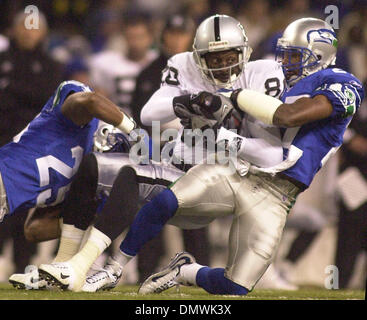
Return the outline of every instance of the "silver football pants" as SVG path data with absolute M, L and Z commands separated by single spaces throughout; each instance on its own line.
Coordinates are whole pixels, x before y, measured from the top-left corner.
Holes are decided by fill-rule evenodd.
M 179 208 L 172 220 L 189 220 L 194 216 L 198 217 L 209 222 L 218 217 L 233 215 L 233 220 L 230 231 L 228 244 L 229 248 L 229 255 L 225 271 L 226 277 L 250 290 L 252 290 L 273 260 L 280 242 L 287 215 L 295 201 L 296 196 L 300 193 L 300 189 L 290 182 L 277 176 L 273 177 L 267 174 L 257 175 L 249 173 L 243 177 L 239 176 L 230 166 L 216 164 L 212 165 L 204 164 L 193 167 L 171 187 L 178 200 Z
M 130 166 L 135 170 L 139 187 L 139 205 L 143 205 L 149 201 L 177 179 L 184 174 L 184 172 L 170 165 L 153 163 L 145 165 L 138 165 L 131 161 L 128 154 L 120 153 L 94 153 L 98 166 L 98 179 L 97 194 L 104 193 L 108 196 L 115 180 L 121 168 L 125 166 Z

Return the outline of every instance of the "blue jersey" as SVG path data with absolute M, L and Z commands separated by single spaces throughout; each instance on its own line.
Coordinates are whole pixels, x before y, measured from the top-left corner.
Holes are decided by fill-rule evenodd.
M 314 176 L 331 155 L 335 153 L 342 143 L 344 133 L 351 120 L 354 113 L 358 110 L 364 95 L 362 86 L 359 80 L 352 75 L 340 69 L 333 68 L 319 71 L 298 81 L 294 86 L 283 93 L 281 99 L 284 103 L 291 103 L 302 97 L 313 97 L 317 95 L 322 95 L 326 96 L 332 105 L 333 109 L 332 114 L 327 118 L 317 121 L 309 123 L 297 128 L 288 128 L 284 133 L 283 140 L 286 147 L 284 151 L 285 157 L 292 146 L 293 151 L 299 152 L 300 157 L 297 162 L 283 173 L 295 179 L 303 184 L 307 188 L 312 181 Z
M 92 151 L 93 143 L 93 136 L 98 124 L 98 120 L 94 119 L 86 125 L 81 127 L 76 125 L 61 113 L 61 107 L 68 95 L 76 92 L 91 91 L 89 87 L 77 81 L 67 81 L 60 84 L 55 93 L 48 101 L 41 111 L 19 135 L 15 137 L 14 141 L 0 148 L 0 170 L 6 192 L 9 209 L 9 214 L 19 210 L 42 206 L 56 205 L 64 199 L 66 193 L 84 155 Z

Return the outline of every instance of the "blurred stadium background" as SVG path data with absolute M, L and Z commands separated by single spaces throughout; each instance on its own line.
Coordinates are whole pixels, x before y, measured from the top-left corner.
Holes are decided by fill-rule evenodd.
M 70 79 L 82 81 L 101 91 L 122 108 L 136 117 L 145 102 L 135 99 L 138 85 L 148 92 L 153 83 L 159 81 L 159 72 L 154 73 L 154 79 L 136 80 L 143 70 L 162 52 L 162 30 L 176 27 L 166 23 L 167 19 L 176 15 L 190 18 L 195 25 L 213 13 L 227 14 L 235 17 L 243 23 L 253 50 L 252 59 L 273 59 L 276 40 L 284 27 L 297 18 L 311 16 L 326 19 L 329 13 L 324 10 L 331 2 L 326 0 L 235 0 L 231 1 L 219 0 L 103 0 L 58 0 L 38 1 L 2 0 L 0 14 L 0 145 L 5 144 L 37 114 L 60 81 Z M 290 215 L 283 241 L 274 265 L 258 285 L 263 288 L 282 288 L 295 289 L 299 286 L 308 285 L 323 287 L 326 277 L 325 268 L 330 265 L 337 265 L 339 272 L 339 288 L 364 289 L 367 266 L 366 250 L 367 236 L 367 193 L 365 179 L 367 175 L 367 131 L 359 126 L 348 131 L 346 146 L 323 169 L 309 190 L 302 195 Z M 336 31 L 339 39 L 337 66 L 351 72 L 366 84 L 367 75 L 367 0 L 332 1 L 338 9 L 339 27 Z M 202 263 L 208 263 L 213 266 L 222 266 L 225 262 L 228 231 L 224 226 L 229 225 L 228 220 L 223 219 L 215 222 L 200 234 L 182 235 L 181 231 L 173 227 L 166 227 L 163 238 L 152 246 L 151 255 L 145 260 L 156 259 L 156 268 L 163 264 L 178 250 L 190 248 L 190 243 L 200 242 L 208 245 L 193 248 L 202 259 Z M 23 272 L 26 266 L 50 261 L 57 246 L 57 240 L 36 244 L 28 242 L 23 235 L 24 216 L 6 218 L 0 226 L 0 281 L 6 282 L 12 272 Z M 24 28 L 24 24 L 19 22 L 19 13 L 24 11 L 27 5 L 37 6 L 41 14 L 40 30 L 25 34 L 20 28 Z M 142 260 L 140 264 L 136 261 L 128 266 L 129 270 L 122 279 L 122 283 L 135 284 L 149 271 Z M 122 69 L 113 75 L 103 56 L 112 52 L 124 58 L 116 68 Z M 147 28 L 128 30 L 128 20 L 142 18 Z M 367 126 L 367 111 L 365 101 L 358 115 L 359 124 Z M 174 43 L 170 54 L 191 49 Z M 177 30 L 193 32 L 189 25 L 177 25 Z M 358 179 L 349 173 L 351 168 L 356 168 Z M 363 195 L 356 199 L 353 194 Z

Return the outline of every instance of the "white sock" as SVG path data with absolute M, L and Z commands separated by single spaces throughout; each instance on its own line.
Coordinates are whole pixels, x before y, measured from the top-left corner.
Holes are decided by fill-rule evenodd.
M 123 267 L 135 256 L 131 256 L 124 253 L 120 250 L 116 251 L 118 252 L 115 252 L 112 258 L 114 260 L 119 263 L 121 267 Z
M 56 256 L 52 262 L 61 262 L 66 261 L 73 257 L 78 251 L 85 231 L 77 228 L 73 225 L 66 224 L 62 224 L 61 228 L 62 228 L 59 248 Z
M 180 269 L 180 273 L 177 279 L 179 281 L 187 282 L 192 285 L 197 285 L 196 280 L 196 276 L 199 270 L 204 267 L 204 266 L 197 263 L 191 263 L 193 264 L 189 264 L 183 265 Z
M 89 237 L 87 241 L 83 247 L 73 258 L 68 261 L 78 268 L 80 273 L 82 273 L 86 275 L 88 271 L 94 262 L 111 243 L 111 239 L 103 233 L 96 228 L 92 227 Z

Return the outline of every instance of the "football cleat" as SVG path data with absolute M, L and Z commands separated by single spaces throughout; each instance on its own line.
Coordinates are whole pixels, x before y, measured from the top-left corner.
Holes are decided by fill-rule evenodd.
M 42 290 L 47 289 L 47 282 L 39 277 L 39 275 L 38 268 L 34 266 L 31 271 L 23 274 L 14 274 L 9 277 L 9 281 L 16 289 L 31 290 Z
M 180 273 L 180 270 L 183 265 L 195 263 L 196 261 L 194 257 L 190 254 L 186 252 L 182 252 L 176 254 L 174 258 L 173 257 L 168 266 L 159 272 L 152 275 L 146 279 L 140 287 L 138 291 L 139 294 L 143 294 L 160 293 L 174 286 L 182 284 L 185 285 L 189 285 L 177 279 Z
M 88 292 L 95 292 L 105 290 L 110 290 L 116 287 L 120 280 L 122 275 L 122 268 L 116 261 L 111 258 L 109 258 L 106 265 L 103 269 L 88 277 L 87 278 L 83 287 L 81 291 Z
M 59 262 L 55 263 L 49 264 L 44 264 L 40 265 L 39 270 L 39 274 L 41 279 L 45 280 L 48 284 L 59 289 L 63 290 L 80 291 L 84 283 L 85 277 L 82 275 L 78 275 L 77 272 L 78 269 L 73 266 L 70 262 Z

